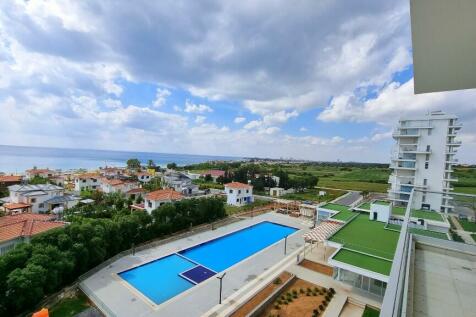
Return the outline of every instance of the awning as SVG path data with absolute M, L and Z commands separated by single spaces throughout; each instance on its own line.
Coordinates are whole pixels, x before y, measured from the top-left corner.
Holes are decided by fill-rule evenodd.
M 325 241 L 337 231 L 343 224 L 339 222 L 329 220 L 325 220 L 320 223 L 313 229 L 303 235 L 304 239 L 309 242 L 321 242 Z

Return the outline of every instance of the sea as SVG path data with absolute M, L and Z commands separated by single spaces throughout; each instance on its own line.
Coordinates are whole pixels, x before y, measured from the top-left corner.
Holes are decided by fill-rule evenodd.
M 139 159 L 143 164 L 147 164 L 148 160 L 153 160 L 157 166 L 165 166 L 169 163 L 173 162 L 180 166 L 216 160 L 230 161 L 239 160 L 243 158 L 224 156 L 200 155 L 162 153 L 121 151 L 61 148 L 39 147 L 20 146 L 0 145 L 0 172 L 21 174 L 26 170 L 34 167 L 65 170 L 84 169 L 90 170 L 95 169 L 101 166 L 125 166 L 128 159 L 133 158 Z

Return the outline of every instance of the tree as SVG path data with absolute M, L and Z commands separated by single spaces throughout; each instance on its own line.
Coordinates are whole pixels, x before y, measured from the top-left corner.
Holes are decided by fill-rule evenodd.
M 44 177 L 38 176 L 40 175 L 35 175 L 34 177 L 29 180 L 28 179 L 28 183 L 32 185 L 45 184 L 49 183 L 49 179 Z
M 147 167 L 151 169 L 154 168 L 155 168 L 156 165 L 155 164 L 153 160 L 151 159 L 149 159 L 147 163 Z
M 213 179 L 211 175 L 212 174 L 207 174 L 206 176 L 205 174 L 204 180 L 207 182 L 212 182 L 213 180 Z
M 167 166 L 168 169 L 175 169 L 177 168 L 177 164 L 174 162 L 170 163 L 168 163 Z
M 138 169 L 142 166 L 141 165 L 140 161 L 136 158 L 131 158 L 133 159 L 128 159 L 126 163 L 128 169 Z

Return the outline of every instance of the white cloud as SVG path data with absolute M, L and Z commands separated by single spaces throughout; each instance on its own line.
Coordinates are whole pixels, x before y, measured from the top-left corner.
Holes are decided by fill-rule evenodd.
M 242 123 L 246 121 L 246 118 L 241 116 L 237 117 L 236 118 L 235 116 L 234 123 L 238 124 Z
M 191 102 L 189 101 L 191 100 L 186 100 L 184 111 L 188 113 L 198 113 L 213 112 L 213 109 L 210 107 L 206 105 L 202 104 L 195 104 Z
M 198 115 L 197 117 L 196 115 L 195 122 L 195 123 L 200 124 L 204 123 L 206 119 L 206 117 L 204 116 Z
M 298 130 L 302 132 L 306 132 L 309 130 L 305 127 L 302 127 Z
M 156 94 L 156 98 L 153 103 L 153 106 L 157 108 L 161 107 L 166 103 L 167 97 L 168 97 L 172 94 L 171 93 L 169 90 L 160 88 L 157 88 Z

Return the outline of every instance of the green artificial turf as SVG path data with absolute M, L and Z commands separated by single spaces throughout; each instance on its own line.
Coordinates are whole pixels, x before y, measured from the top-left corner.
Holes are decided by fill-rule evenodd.
M 418 210 L 412 209 L 411 217 L 418 218 L 443 222 L 443 219 L 439 212 L 428 211 Z M 392 212 L 392 214 L 402 216 L 404 216 L 406 211 L 406 207 L 393 207 Z
M 358 208 L 368 210 L 370 210 L 371 207 L 370 202 L 366 202 L 362 204 L 357 207 Z
M 410 228 L 410 232 L 413 234 L 427 236 L 441 239 L 445 240 L 449 240 L 447 234 L 435 231 L 421 229 L 415 228 Z M 386 228 L 388 229 L 401 231 L 401 227 L 400 225 L 392 224 L 387 224 Z
M 379 311 L 375 309 L 368 306 L 366 306 L 362 315 L 362 317 L 379 317 L 380 313 Z
M 365 269 L 388 276 L 390 273 L 392 261 L 386 260 L 345 249 L 341 249 L 332 259 L 338 261 L 351 265 Z
M 461 225 L 465 231 L 474 232 L 476 232 L 476 224 L 475 222 L 471 222 L 467 220 L 460 219 L 458 220 Z
M 348 210 L 346 211 L 340 211 L 340 212 L 336 214 L 331 217 L 333 219 L 345 221 L 347 221 L 357 214 L 357 213 L 352 212 Z
M 399 233 L 394 231 L 385 229 L 385 223 L 369 220 L 368 214 L 360 214 L 346 225 L 328 240 L 338 243 L 343 244 L 345 248 L 362 252 L 392 260 L 393 258 L 396 247 L 398 241 Z

